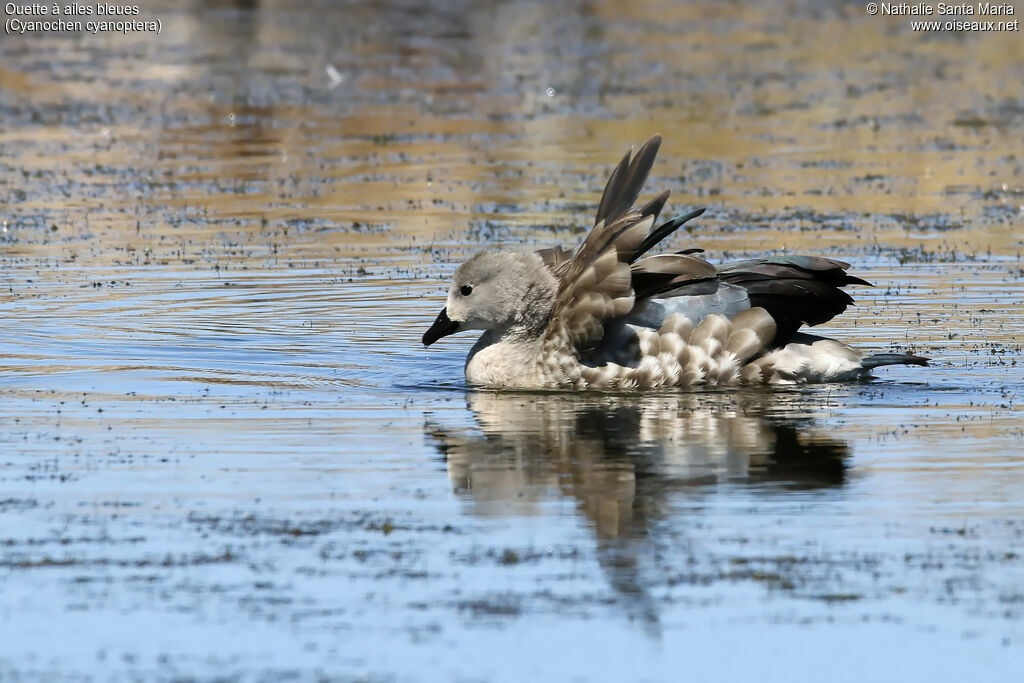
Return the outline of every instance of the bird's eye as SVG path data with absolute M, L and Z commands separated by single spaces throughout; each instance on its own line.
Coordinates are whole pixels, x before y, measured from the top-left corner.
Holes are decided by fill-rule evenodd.
M 460 293 L 464 296 L 468 296 L 472 294 L 473 288 L 469 285 L 463 285 L 460 289 Z

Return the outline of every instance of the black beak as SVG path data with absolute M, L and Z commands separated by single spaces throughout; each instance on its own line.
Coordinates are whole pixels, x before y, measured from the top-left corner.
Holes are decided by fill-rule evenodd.
M 449 320 L 446 308 L 443 308 L 432 325 L 425 333 L 422 338 L 422 343 L 427 347 L 439 339 L 445 336 L 451 335 L 459 330 L 459 323 Z

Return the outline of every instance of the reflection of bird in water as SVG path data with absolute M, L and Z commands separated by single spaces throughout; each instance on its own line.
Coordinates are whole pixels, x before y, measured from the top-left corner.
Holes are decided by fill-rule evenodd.
M 481 433 L 453 433 L 428 422 L 427 432 L 444 455 L 453 489 L 470 504 L 470 513 L 488 516 L 541 514 L 540 501 L 563 497 L 573 499 L 596 533 L 599 561 L 629 614 L 657 632 L 657 605 L 646 589 L 665 577 L 664 558 L 678 554 L 657 552 L 668 540 L 670 526 L 678 533 L 680 524 L 668 525 L 670 494 L 699 504 L 715 485 L 725 482 L 772 484 L 778 487 L 816 488 L 840 485 L 844 482 L 848 445 L 816 430 L 811 419 L 792 416 L 811 413 L 820 407 L 816 398 L 781 392 L 742 392 L 736 393 L 666 394 L 655 396 L 618 395 L 470 393 L 467 400 Z M 647 580 L 648 572 L 660 572 L 661 579 Z
M 578 498 L 601 536 L 617 536 L 616 526 L 601 513 L 602 509 L 618 519 L 628 515 L 616 501 L 633 502 L 639 481 L 649 488 L 648 494 L 661 489 L 692 489 L 700 485 L 732 480 L 752 482 L 775 481 L 781 485 L 815 487 L 843 483 L 847 445 L 814 431 L 810 418 L 778 417 L 818 408 L 815 399 L 778 392 L 630 395 L 503 394 L 478 392 L 467 397 L 482 435 L 454 434 L 433 427 L 430 432 L 447 459 L 449 475 L 457 492 L 468 494 L 482 514 L 529 512 L 530 501 L 549 496 L 554 491 Z

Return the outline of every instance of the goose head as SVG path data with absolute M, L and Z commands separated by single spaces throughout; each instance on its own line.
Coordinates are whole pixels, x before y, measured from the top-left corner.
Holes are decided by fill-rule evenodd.
M 538 254 L 511 251 L 487 250 L 475 255 L 456 269 L 449 290 L 446 305 L 422 338 L 423 344 L 428 346 L 443 337 L 465 330 L 482 330 L 500 338 L 512 340 L 525 340 L 538 338 L 547 325 L 559 283 Z

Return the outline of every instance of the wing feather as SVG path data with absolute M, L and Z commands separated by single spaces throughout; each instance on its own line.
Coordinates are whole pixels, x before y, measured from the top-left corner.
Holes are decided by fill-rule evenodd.
M 595 221 L 597 223 L 603 222 L 610 224 L 632 209 L 633 205 L 637 200 L 655 159 L 662 140 L 661 135 L 655 135 L 645 142 L 633 158 L 628 151 L 614 171 L 607 184 L 600 203 Z
M 545 264 L 556 278 L 561 278 L 564 274 L 573 256 L 573 251 L 566 250 L 559 246 L 554 247 L 541 249 L 536 252 L 542 259 Z
M 541 250 L 540 255 L 560 282 L 546 335 L 548 340 L 568 342 L 577 353 L 591 347 L 604 337 L 606 323 L 629 314 L 637 300 L 636 287 L 645 296 L 679 287 L 689 282 L 716 277 L 715 268 L 701 259 L 687 255 L 665 255 L 640 259 L 649 250 L 685 222 L 702 213 L 695 212 L 652 229 L 669 196 L 669 191 L 662 192 L 638 208 L 634 206 L 652 167 L 661 142 L 660 136 L 652 136 L 635 155 L 627 153 L 612 172 L 601 199 L 594 226 L 577 251 L 571 255 L 560 248 Z
M 853 301 L 852 297 L 840 288 L 852 284 L 870 285 L 867 281 L 847 274 L 848 263 L 824 257 L 799 255 L 785 255 L 734 262 L 719 266 L 719 276 L 723 281 L 743 287 L 749 293 L 751 305 L 766 309 L 778 324 L 775 345 L 782 345 L 804 325 L 812 326 L 826 322 L 844 311 Z

